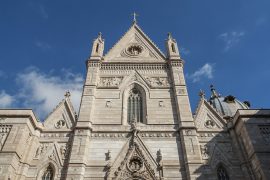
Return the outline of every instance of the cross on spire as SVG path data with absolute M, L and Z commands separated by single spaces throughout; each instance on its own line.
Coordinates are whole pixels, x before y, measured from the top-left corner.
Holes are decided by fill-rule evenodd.
M 132 15 L 133 17 L 133 23 L 136 23 L 137 22 L 136 18 L 138 15 L 138 14 L 134 12 Z

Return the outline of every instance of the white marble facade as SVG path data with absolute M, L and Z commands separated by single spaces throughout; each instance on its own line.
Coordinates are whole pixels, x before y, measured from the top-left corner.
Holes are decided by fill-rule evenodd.
M 83 91 L 79 113 L 75 113 L 67 93 L 62 101 L 43 122 L 38 121 L 32 110 L 18 109 L 14 110 L 6 109 L 0 109 L 0 179 L 18 180 L 22 179 L 29 180 L 44 179 L 93 180 L 110 179 L 115 180 L 134 179 L 147 180 L 165 179 L 169 180 L 184 179 L 267 179 L 269 172 L 269 159 L 270 114 L 269 110 L 250 110 L 248 106 L 231 96 L 222 99 L 212 87 L 212 97 L 207 101 L 202 91 L 198 108 L 193 116 L 191 111 L 183 69 L 183 63 L 175 39 L 169 34 L 166 41 L 167 55 L 163 54 L 134 21 L 130 28 L 110 50 L 104 55 L 104 41 L 100 33 L 93 43 L 91 55 L 87 61 L 87 73 Z M 224 110 L 229 110 L 234 114 L 230 116 Z M 216 106 L 220 100 L 224 105 Z M 239 107 L 233 110 L 237 103 Z

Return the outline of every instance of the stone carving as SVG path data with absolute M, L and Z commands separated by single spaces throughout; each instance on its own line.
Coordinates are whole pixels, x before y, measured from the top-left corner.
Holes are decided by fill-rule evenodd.
M 161 166 L 162 162 L 162 154 L 160 148 L 157 152 L 157 161 Z
M 64 120 L 58 120 L 55 124 L 55 128 L 60 129 L 64 127 L 65 127 L 66 123 Z
M 213 120 L 209 119 L 210 120 L 206 120 L 205 124 L 204 124 L 206 128 L 211 129 L 215 127 L 216 125 L 216 124 Z
M 62 159 L 65 159 L 67 154 L 67 149 L 66 145 L 62 145 L 60 148 L 60 152 Z
M 9 125 L 0 124 L 0 151 L 1 151 L 3 146 L 4 146 L 5 141 L 12 127 L 13 126 Z
M 145 79 L 150 86 L 153 87 L 169 87 L 169 81 L 167 77 L 145 77 Z
M 134 44 L 135 45 L 131 45 L 128 47 L 126 52 L 130 55 L 135 56 L 137 56 L 142 53 L 143 49 L 142 46 Z
M 123 77 L 101 77 L 99 80 L 98 87 L 118 87 L 121 83 L 123 79 Z
M 112 107 L 112 102 L 110 101 L 106 101 L 106 103 L 105 107 L 110 108 Z
M 159 101 L 159 107 L 165 107 L 164 101 Z
M 132 178 L 141 179 L 145 179 L 149 180 L 151 179 L 155 180 L 159 179 L 155 174 L 155 172 L 141 150 L 136 142 L 134 142 L 132 146 L 131 145 L 124 159 L 120 164 L 114 173 L 114 178 L 117 179 L 134 179 Z
M 46 154 L 44 153 L 48 150 L 49 144 L 50 143 L 43 143 L 39 145 L 36 151 L 35 157 L 34 158 L 38 159 L 41 155 Z
M 128 169 L 132 172 L 136 172 L 142 169 L 143 164 L 141 159 L 138 157 L 134 157 L 131 159 L 130 160 L 127 167 L 128 167 Z
M 201 150 L 202 158 L 204 159 L 208 159 L 209 157 L 209 150 L 207 146 L 208 145 L 201 145 Z

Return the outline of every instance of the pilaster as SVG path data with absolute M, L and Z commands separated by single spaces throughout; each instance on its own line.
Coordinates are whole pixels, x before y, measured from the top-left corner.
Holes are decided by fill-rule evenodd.
M 193 118 L 191 110 L 184 76 L 183 69 L 183 60 L 179 59 L 177 60 L 169 60 L 169 64 L 170 68 L 171 76 L 175 98 L 177 111 L 178 116 L 177 117 L 179 121 L 179 131 L 183 150 L 185 165 L 188 180 L 195 179 L 201 174 L 197 170 L 201 164 L 200 146 L 198 141 L 196 129 Z

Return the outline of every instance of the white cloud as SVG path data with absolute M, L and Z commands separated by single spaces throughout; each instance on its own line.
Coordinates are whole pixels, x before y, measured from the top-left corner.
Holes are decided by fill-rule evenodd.
M 180 54 L 187 55 L 189 55 L 190 54 L 190 50 L 186 48 L 182 47 L 180 47 Z
M 199 69 L 192 74 L 191 75 L 187 75 L 188 78 L 192 79 L 192 82 L 197 82 L 201 80 L 202 78 L 206 78 L 209 79 L 213 78 L 213 65 L 212 65 L 208 63 L 207 63 L 204 65 Z
M 40 4 L 39 7 L 39 12 L 42 18 L 47 19 L 48 19 L 49 15 L 48 15 L 47 11 L 46 11 L 44 6 Z
M 71 95 L 71 99 L 75 109 L 78 110 L 80 102 L 82 89 L 83 85 L 83 77 L 79 74 L 75 74 L 68 70 L 64 69 L 61 72 L 62 76 L 56 76 L 51 74 L 47 74 L 40 72 L 37 68 L 28 68 L 25 72 L 18 74 L 17 81 L 18 85 L 21 87 L 19 90 L 18 98 L 23 102 L 23 106 L 29 107 L 34 109 L 41 118 L 44 118 L 48 113 L 52 111 L 57 104 L 63 99 L 66 91 L 70 91 Z
M 51 47 L 48 43 L 39 41 L 35 42 L 35 44 L 36 46 L 44 51 L 51 49 Z
M 0 108 L 6 108 L 11 107 L 13 102 L 15 101 L 14 97 L 8 94 L 3 90 L 1 91 L 0 92 Z
M 220 38 L 224 41 L 225 45 L 224 51 L 228 51 L 230 49 L 235 45 L 240 42 L 241 38 L 246 34 L 242 31 L 243 32 L 238 32 L 234 31 L 232 32 L 226 32 L 219 35 L 219 39 Z

